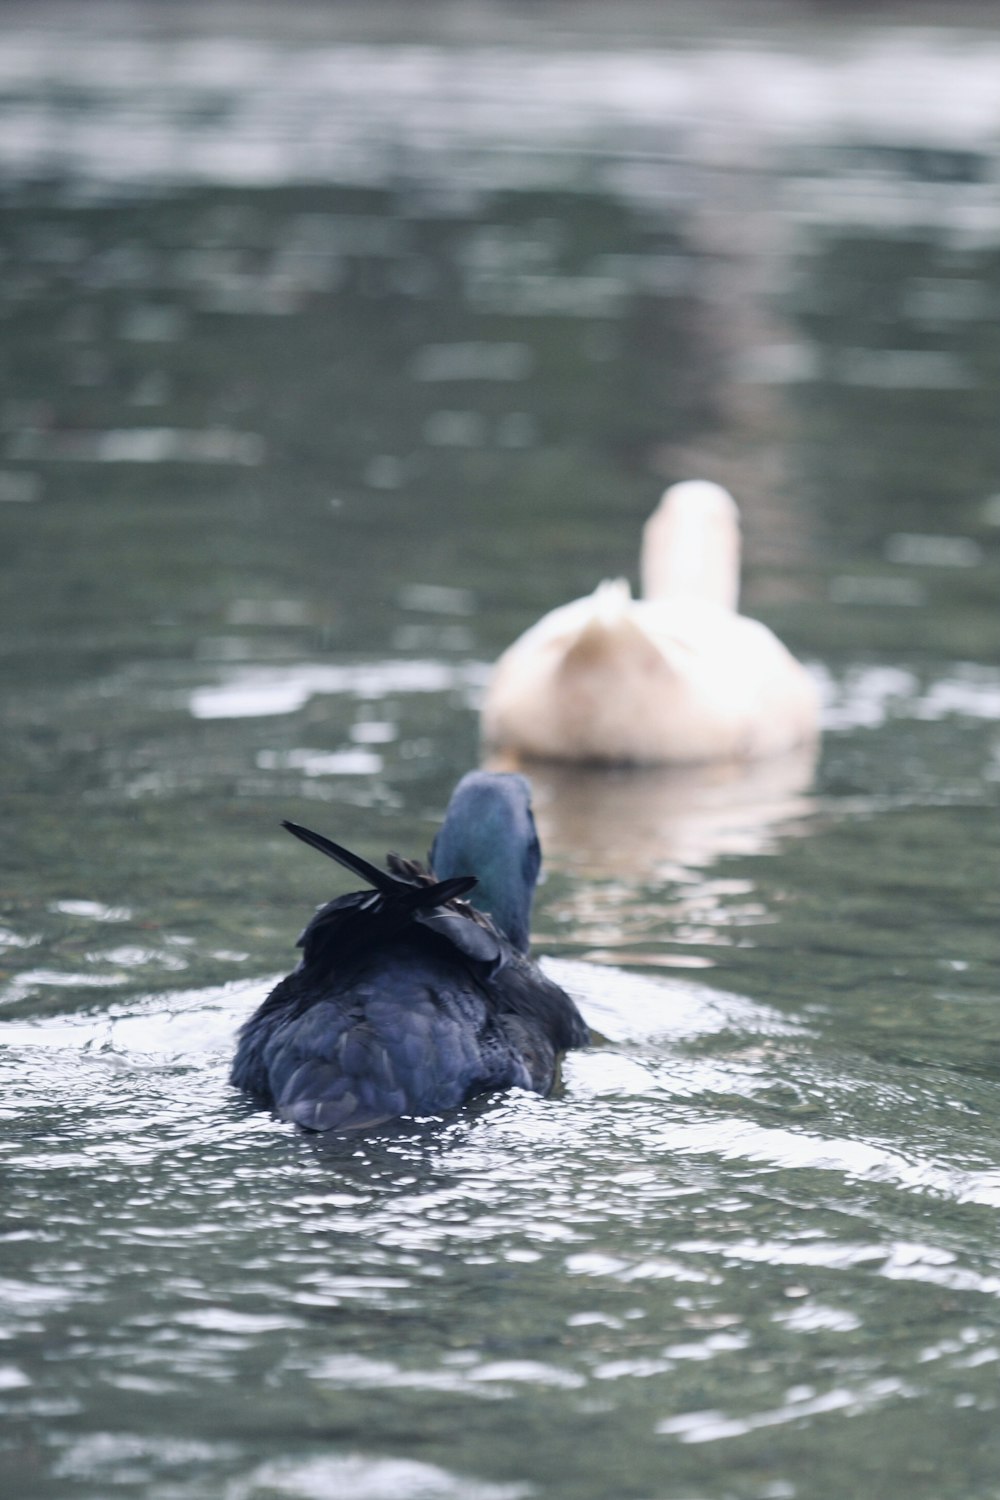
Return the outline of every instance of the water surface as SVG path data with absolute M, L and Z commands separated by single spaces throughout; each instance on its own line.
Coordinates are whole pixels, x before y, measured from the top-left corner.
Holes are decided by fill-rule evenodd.
M 203 28 L 170 37 L 130 10 L 55 49 L 44 13 L 4 23 L 0 84 L 3 185 L 0 444 L 4 706 L 0 1025 L 4 1169 L 0 1374 L 6 1490 L 21 1497 L 421 1500 L 773 1500 L 1000 1495 L 997 1384 L 1000 1349 L 1000 1059 L 996 951 L 1000 750 L 998 394 L 1000 44 L 990 30 L 804 24 L 630 41 L 390 42 Z M 455 779 L 478 759 L 476 708 L 489 663 L 520 628 L 605 575 L 635 576 L 639 527 L 667 481 L 699 473 L 731 485 L 745 513 L 744 607 L 776 628 L 814 672 L 825 698 L 822 754 L 730 776 L 536 772 L 535 795 L 549 869 L 536 906 L 536 947 L 603 1039 L 569 1060 L 557 1099 L 513 1095 L 372 1139 L 320 1146 L 248 1107 L 225 1083 L 234 1028 L 292 961 L 294 935 L 337 878 L 280 832 L 282 816 L 314 824 L 368 855 L 426 849 Z

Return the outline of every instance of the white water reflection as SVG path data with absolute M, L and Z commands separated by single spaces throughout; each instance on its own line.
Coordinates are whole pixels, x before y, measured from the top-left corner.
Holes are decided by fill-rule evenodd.
M 263 751 L 258 753 L 256 763 L 263 770 L 294 770 L 309 778 L 331 775 L 368 776 L 377 775 L 383 768 L 382 756 L 360 748 L 346 748 L 330 752 L 303 748 L 298 748 L 285 752 Z
M 834 1412 L 859 1415 L 877 1408 L 888 1400 L 905 1398 L 916 1394 L 915 1387 L 897 1378 L 863 1382 L 851 1387 L 837 1387 L 821 1394 L 809 1386 L 789 1389 L 787 1404 L 773 1409 L 755 1412 L 741 1418 L 733 1418 L 718 1410 L 694 1411 L 666 1419 L 658 1424 L 657 1430 L 661 1435 L 678 1437 L 684 1443 L 707 1443 L 743 1436 L 759 1429 L 779 1426 L 813 1416 Z
M 145 39 L 77 30 L 71 47 L 53 48 L 44 32 L 23 31 L 6 39 L 0 62 L 0 161 L 9 180 L 58 175 L 107 187 L 200 182 L 261 186 L 320 180 L 378 182 L 396 173 L 402 142 L 409 162 L 438 170 L 452 193 L 479 187 L 475 156 L 488 151 L 494 183 L 563 180 L 565 149 L 622 150 L 630 145 L 666 157 L 683 141 L 688 154 L 711 161 L 752 160 L 758 149 L 874 139 L 891 144 L 976 148 L 1000 134 L 1000 47 L 994 37 L 953 31 L 947 49 L 934 31 L 898 29 L 892 34 L 856 34 L 849 46 L 795 53 L 760 40 L 751 48 L 725 42 L 709 47 L 588 50 L 549 54 L 516 49 L 297 45 L 286 36 L 281 45 L 235 38 Z M 1000 210 L 978 184 L 932 184 L 967 202 L 979 232 L 1000 233 Z M 900 196 L 886 192 L 883 174 L 859 175 L 847 211 L 887 211 Z M 620 173 L 625 191 L 663 198 L 660 174 Z M 827 182 L 822 201 L 828 215 L 837 200 Z
M 101 922 L 110 923 L 126 922 L 132 919 L 133 913 L 128 907 L 109 907 L 90 900 L 66 899 L 51 903 L 50 910 L 63 915 Z
M 305 663 L 291 664 L 279 669 L 260 666 L 240 667 L 216 685 L 198 688 L 188 699 L 191 714 L 198 719 L 259 717 L 297 713 L 313 696 L 343 694 L 374 701 L 393 693 L 434 693 L 452 690 L 467 691 L 480 687 L 488 669 L 476 662 L 451 663 L 435 660 L 390 659 L 350 664 Z
M 978 543 L 969 537 L 912 533 L 896 533 L 887 538 L 884 554 L 890 562 L 915 566 L 959 568 L 976 567 L 984 561 L 983 550 Z
M 1000 720 L 1000 671 L 970 663 L 951 676 L 933 683 L 916 706 L 915 715 L 919 719 L 936 720 L 954 715 L 971 719 Z
M 550 1134 L 573 1159 L 603 1116 L 612 1142 L 623 1128 L 638 1132 L 651 1159 L 695 1157 L 797 1171 L 828 1172 L 846 1182 L 866 1181 L 959 1204 L 1000 1207 L 1000 1172 L 934 1156 L 918 1148 L 910 1127 L 898 1140 L 886 1135 L 887 1115 L 877 1110 L 878 1081 L 823 1079 L 810 1063 L 809 1034 L 801 1023 L 745 997 L 678 979 L 662 980 L 569 960 L 545 960 L 546 971 L 573 993 L 590 1025 L 606 1040 L 566 1059 L 567 1098 L 562 1105 L 516 1092 L 495 1104 L 487 1127 L 497 1146 L 521 1140 L 534 1152 Z M 177 1066 L 212 1083 L 206 1103 L 213 1112 L 224 1097 L 217 1093 L 237 1028 L 263 998 L 273 981 L 253 980 L 115 1005 L 99 1012 L 0 1024 L 0 1057 L 16 1070 L 19 1056 L 46 1067 L 64 1105 L 94 1099 L 96 1065 L 110 1068 L 108 1088 L 121 1068 L 144 1075 L 135 1103 L 141 1107 L 153 1091 L 170 1097 Z M 793 1244 L 727 1242 L 717 1248 L 726 1256 L 792 1265 L 847 1264 L 842 1257 L 886 1258 L 879 1246 L 848 1250 L 816 1236 Z M 1000 1295 L 1000 1279 L 957 1266 L 955 1253 L 911 1248 L 887 1261 L 884 1275 L 910 1275 L 957 1289 Z M 712 1246 L 696 1241 L 674 1246 L 678 1254 L 707 1254 Z M 764 1124 L 752 1114 L 762 1104 L 776 1119 Z M 915 1093 L 898 1115 L 920 1107 Z M 907 1094 L 901 1077 L 896 1086 L 900 1101 Z M 722 1045 L 705 1051 L 712 1037 Z
M 100 1012 L 68 1015 L 37 1021 L 0 1023 L 0 1049 L 31 1048 L 80 1055 L 131 1058 L 158 1057 L 164 1065 L 185 1061 L 195 1068 L 231 1048 L 237 1027 L 265 996 L 273 981 L 251 980 L 194 990 L 124 1005 L 111 1004 Z M 60 982 L 75 986 L 81 982 L 80 976 L 60 976 Z M 91 975 L 91 983 L 108 982 Z
M 952 714 L 975 720 L 1000 718 L 1000 670 L 978 662 L 956 663 L 945 673 L 924 684 L 913 669 L 891 664 L 850 666 L 839 678 L 820 668 L 812 669 L 823 698 L 822 721 L 824 731 L 842 731 L 859 728 L 877 729 L 891 719 L 935 720 Z
M 632 883 L 675 875 L 679 868 L 705 868 L 722 855 L 752 855 L 774 847 L 778 838 L 790 832 L 813 811 L 809 795 L 815 764 L 815 750 L 811 747 L 791 755 L 751 764 L 682 768 L 631 768 L 620 771 L 539 763 L 528 767 L 539 834 L 548 861 L 586 879 L 625 879 Z
M 826 373 L 831 379 L 849 386 L 902 391 L 941 391 L 974 389 L 978 383 L 975 372 L 965 367 L 960 359 L 945 352 L 907 349 L 875 350 L 862 348 L 852 349 L 838 350 Z
M 7 441 L 7 454 L 11 458 L 52 462 L 110 464 L 192 464 L 259 466 L 264 460 L 263 442 L 259 435 L 219 428 L 192 430 L 135 427 L 95 432 L 53 432 L 37 429 L 13 431 Z
M 748 998 L 676 977 L 667 979 L 570 959 L 544 958 L 542 968 L 577 999 L 589 1024 L 616 1045 L 652 1038 L 677 1042 L 727 1031 L 767 1038 L 801 1035 L 802 1025 L 772 1008 Z
M 334 1496 L 350 1496 L 352 1500 L 526 1500 L 538 1492 L 533 1484 L 490 1484 L 464 1474 L 453 1474 L 433 1465 L 413 1460 L 358 1456 L 336 1457 L 325 1455 L 312 1458 L 279 1460 L 265 1464 L 244 1479 L 235 1480 L 223 1487 L 221 1500 L 268 1500 L 274 1496 L 288 1496 L 295 1500 L 330 1500 Z

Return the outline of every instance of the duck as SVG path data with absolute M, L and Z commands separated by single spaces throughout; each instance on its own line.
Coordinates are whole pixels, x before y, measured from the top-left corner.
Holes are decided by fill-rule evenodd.
M 670 486 L 644 527 L 641 554 L 642 598 L 633 598 L 626 579 L 604 580 L 592 594 L 556 608 L 521 635 L 498 659 L 488 682 L 480 718 L 486 751 L 520 759 L 620 765 L 701 765 L 717 762 L 751 762 L 815 742 L 819 724 L 818 692 L 807 671 L 765 624 L 739 614 L 740 529 L 737 505 L 726 489 L 702 479 Z
M 355 874 L 366 886 L 321 905 L 298 939 L 302 958 L 239 1030 L 230 1082 L 281 1118 L 311 1132 L 336 1134 L 368 1130 L 401 1117 L 440 1116 L 479 1095 L 517 1087 L 545 1096 L 553 1090 L 563 1052 L 588 1045 L 589 1031 L 572 998 L 529 957 L 531 909 L 541 861 L 528 781 L 521 774 L 472 771 L 459 780 L 425 864 L 390 853 L 383 870 L 321 834 L 286 820 L 285 830 Z

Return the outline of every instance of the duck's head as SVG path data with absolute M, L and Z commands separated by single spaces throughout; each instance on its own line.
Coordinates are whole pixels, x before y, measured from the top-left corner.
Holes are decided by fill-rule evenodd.
M 532 811 L 529 784 L 522 775 L 473 771 L 464 776 L 453 791 L 443 823 L 430 850 L 430 862 L 439 881 L 460 875 L 475 875 L 479 883 L 470 897 L 475 907 L 489 916 L 516 948 L 525 953 L 529 947 L 532 900 L 542 858 Z

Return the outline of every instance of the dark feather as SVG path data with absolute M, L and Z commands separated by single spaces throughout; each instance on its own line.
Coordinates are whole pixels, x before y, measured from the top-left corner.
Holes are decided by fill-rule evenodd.
M 546 1094 L 552 1087 L 562 1051 L 587 1044 L 588 1031 L 571 998 L 539 970 L 492 919 L 458 897 L 475 888 L 477 873 L 451 870 L 443 881 L 419 863 L 391 855 L 385 872 L 319 834 L 286 822 L 293 834 L 363 878 L 373 889 L 342 895 L 319 909 L 299 939 L 303 958 L 295 971 L 279 983 L 241 1030 L 231 1075 L 233 1083 L 299 1126 L 316 1131 L 363 1130 L 400 1116 L 436 1115 L 484 1092 L 518 1086 Z M 514 843 L 535 837 L 523 778 L 477 776 L 477 806 L 495 794 L 490 840 L 505 829 Z M 503 870 L 537 869 L 533 852 L 516 849 Z M 530 912 L 531 888 L 511 893 L 510 910 Z M 456 792 L 444 824 L 465 817 L 466 802 Z
M 427 881 L 412 889 L 416 883 L 400 879 L 384 871 L 326 837 L 288 820 L 283 820 L 282 826 L 296 837 L 334 860 L 372 885 L 380 894 L 393 897 L 403 895 L 402 887 L 406 887 L 406 896 L 417 906 L 433 906 L 467 893 L 479 883 L 473 874 L 439 882 Z

